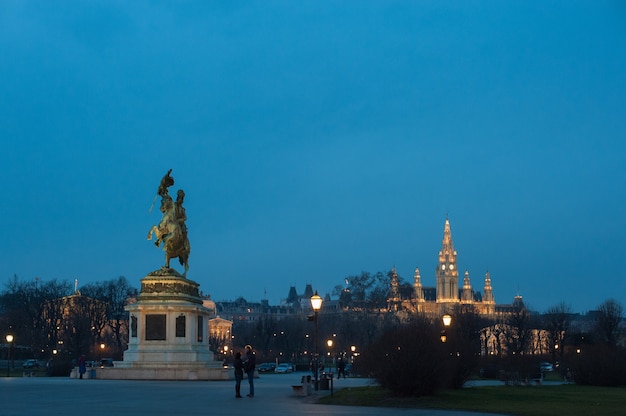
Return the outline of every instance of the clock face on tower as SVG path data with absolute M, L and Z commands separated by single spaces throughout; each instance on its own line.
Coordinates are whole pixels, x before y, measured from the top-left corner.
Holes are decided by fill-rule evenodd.
M 450 270 L 453 270 L 454 269 L 454 265 L 452 264 L 449 266 Z
M 441 266 L 442 270 L 445 270 L 446 269 L 446 265 L 444 264 Z

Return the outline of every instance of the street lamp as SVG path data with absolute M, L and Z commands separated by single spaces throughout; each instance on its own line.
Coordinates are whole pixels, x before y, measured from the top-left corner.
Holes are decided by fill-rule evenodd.
M 318 365 L 319 367 L 318 358 L 318 314 L 321 308 L 323 300 L 318 294 L 317 290 L 314 295 L 310 299 L 311 305 L 314 312 L 314 363 L 315 371 L 314 375 L 315 385 L 314 389 L 319 391 L 318 370 Z
M 10 375 L 10 370 L 11 350 L 11 346 L 14 339 L 14 336 L 11 334 L 7 334 L 6 337 L 5 336 L 8 345 L 7 362 L 7 377 L 11 376 Z
M 440 338 L 442 343 L 445 343 L 447 341 L 447 337 L 446 330 L 451 324 L 452 318 L 449 314 L 445 314 L 444 316 L 443 314 L 442 321 L 444 326 L 444 330 L 442 331 L 441 336 Z
M 328 339 L 327 341 L 328 351 L 328 355 L 330 359 L 330 369 L 332 372 L 333 361 L 334 363 L 334 358 L 332 355 L 332 351 L 333 341 L 332 339 Z

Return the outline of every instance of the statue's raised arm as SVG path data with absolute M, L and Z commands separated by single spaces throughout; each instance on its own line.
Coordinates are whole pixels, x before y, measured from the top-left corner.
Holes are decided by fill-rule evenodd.
M 157 194 L 164 198 L 169 196 L 168 189 L 169 187 L 174 185 L 174 178 L 170 176 L 172 169 L 169 169 L 168 171 L 161 180 L 160 184 L 157 191 Z

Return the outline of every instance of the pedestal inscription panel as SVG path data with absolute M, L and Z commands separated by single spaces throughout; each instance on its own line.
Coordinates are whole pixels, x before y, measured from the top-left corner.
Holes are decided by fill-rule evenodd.
M 166 340 L 166 314 L 150 314 L 145 316 L 146 328 L 145 334 L 147 341 L 160 340 Z

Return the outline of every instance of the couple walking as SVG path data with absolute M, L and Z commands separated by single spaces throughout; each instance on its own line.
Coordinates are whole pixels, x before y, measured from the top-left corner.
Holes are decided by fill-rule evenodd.
M 234 365 L 236 385 L 236 398 L 241 398 L 241 382 L 243 379 L 244 370 L 248 377 L 249 387 L 249 393 L 246 397 L 254 397 L 254 375 L 256 363 L 256 358 L 251 345 L 245 346 L 246 352 L 246 356 L 242 361 L 241 353 L 237 352 L 235 355 Z

